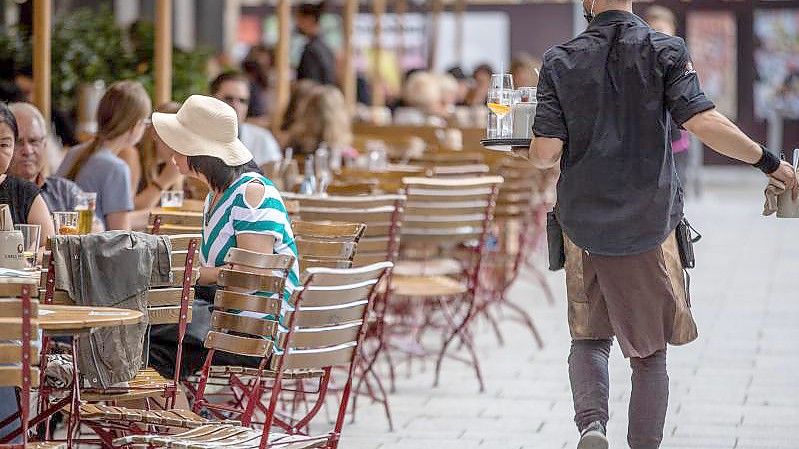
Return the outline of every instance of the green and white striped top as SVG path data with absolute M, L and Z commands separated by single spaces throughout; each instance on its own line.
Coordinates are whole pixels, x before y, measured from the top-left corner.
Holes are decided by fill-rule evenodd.
M 215 206 L 211 209 L 212 194 L 207 197 L 203 212 L 204 221 L 203 226 L 201 252 L 200 250 L 202 266 L 217 267 L 224 265 L 225 258 L 230 249 L 237 246 L 236 235 L 256 233 L 272 235 L 275 240 L 273 252 L 277 254 L 294 256 L 295 260 L 294 266 L 289 273 L 283 294 L 283 305 L 281 311 L 281 316 L 291 308 L 289 301 L 293 292 L 299 283 L 299 273 L 298 254 L 287 211 L 278 190 L 269 179 L 257 173 L 249 172 L 243 174 L 226 189 Z M 247 185 L 251 182 L 259 182 L 265 186 L 264 196 L 259 205 L 251 205 L 247 203 L 245 196 Z M 243 315 L 266 319 L 276 319 L 271 316 L 264 316 L 255 312 L 237 311 Z M 273 296 L 275 292 L 257 292 L 264 296 Z

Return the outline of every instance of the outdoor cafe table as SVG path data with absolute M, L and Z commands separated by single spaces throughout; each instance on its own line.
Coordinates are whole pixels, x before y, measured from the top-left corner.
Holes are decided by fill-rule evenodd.
M 119 308 L 65 305 L 39 304 L 39 316 L 36 321 L 46 337 L 61 336 L 77 336 L 98 329 L 140 323 L 144 317 L 143 313 L 139 311 Z M 52 415 L 69 404 L 71 410 L 78 410 L 80 403 L 80 383 L 73 381 L 79 376 L 74 376 L 70 395 L 45 409 L 44 399 L 40 404 L 40 413 L 29 421 L 29 427 L 31 428 L 46 420 Z M 74 426 L 78 424 L 74 414 L 70 414 L 70 419 L 68 425 L 68 446 L 72 448 L 72 439 Z M 78 369 L 76 358 L 77 337 L 72 342 L 73 355 L 72 367 L 76 374 Z M 44 377 L 44 366 L 42 366 L 39 388 L 43 387 Z M 47 361 L 43 350 L 42 362 Z

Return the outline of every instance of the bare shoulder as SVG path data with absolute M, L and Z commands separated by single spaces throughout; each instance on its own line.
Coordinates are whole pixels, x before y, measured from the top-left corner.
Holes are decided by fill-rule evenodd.
M 245 190 L 245 198 L 247 203 L 257 208 L 263 200 L 264 195 L 266 191 L 266 188 L 263 183 L 257 181 L 253 181 L 248 183 Z

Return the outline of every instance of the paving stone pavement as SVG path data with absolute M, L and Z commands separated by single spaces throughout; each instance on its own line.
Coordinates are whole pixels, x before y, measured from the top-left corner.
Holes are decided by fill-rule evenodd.
M 698 267 L 691 274 L 693 309 L 700 331 L 699 340 L 685 347 L 669 347 L 670 403 L 662 448 L 799 449 L 799 292 L 799 221 L 761 217 L 763 176 L 748 169 L 727 169 L 708 170 L 708 187 L 702 199 L 688 202 L 688 216 L 705 237 L 697 248 Z M 432 388 L 432 363 L 423 372 L 417 364 L 409 378 L 401 368 L 396 391 L 390 398 L 396 431 L 390 433 L 381 407 L 361 400 L 355 423 L 346 425 L 340 446 L 347 449 L 435 449 L 510 448 L 551 449 L 576 447 L 577 435 L 572 420 L 572 408 L 566 361 L 569 344 L 562 273 L 546 274 L 556 296 L 556 305 L 548 305 L 529 272 L 524 274 L 512 289 L 509 297 L 532 313 L 547 345 L 539 350 L 527 330 L 511 322 L 503 322 L 504 346 L 500 346 L 489 327 L 478 327 L 477 332 L 487 391 L 481 394 L 470 369 L 454 361 L 445 362 L 441 387 Z M 612 449 L 626 448 L 626 426 L 630 368 L 615 346 L 611 364 L 611 419 L 608 430 Z

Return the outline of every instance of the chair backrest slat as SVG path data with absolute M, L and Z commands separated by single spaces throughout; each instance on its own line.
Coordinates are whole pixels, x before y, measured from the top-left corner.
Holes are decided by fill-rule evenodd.
M 247 356 L 256 357 L 265 357 L 271 354 L 272 350 L 272 341 L 259 338 L 252 338 L 242 337 L 215 331 L 210 331 L 207 336 L 204 344 L 206 348 Z
M 231 288 L 235 288 L 252 291 L 282 292 L 285 286 L 286 278 L 278 275 L 272 275 L 252 273 L 234 270 L 222 269 L 219 273 L 217 282 L 220 287 Z
M 0 318 L 18 318 L 22 316 L 22 309 L 23 307 L 21 299 L 2 297 L 4 298 L 0 298 Z M 31 315 L 35 317 L 38 316 L 39 305 L 39 301 L 35 300 L 31 300 L 30 303 Z M 38 293 L 38 289 L 32 286 L 31 290 L 31 294 Z
M 202 226 L 203 217 L 202 212 L 180 211 L 175 212 L 158 211 L 158 212 L 149 214 L 149 224 L 153 224 L 156 219 L 159 217 L 162 225 L 177 225 L 197 228 L 201 228 Z
M 294 332 L 291 342 L 292 349 L 323 349 L 336 346 L 344 345 L 350 343 L 357 342 L 361 328 L 362 323 L 359 321 L 348 324 L 324 328 L 315 328 L 298 330 Z
M 287 270 L 291 268 L 294 261 L 293 256 L 278 254 L 264 254 L 237 248 L 231 248 L 225 258 L 225 264 L 241 265 L 252 268 L 268 270 Z
M 277 316 L 280 312 L 281 302 L 280 298 L 270 298 L 262 296 L 244 293 L 226 291 L 221 289 L 216 292 L 214 302 L 214 306 L 219 309 L 224 310 L 244 310 Z
M 17 387 L 23 385 L 23 368 L 20 366 L 0 366 L 0 387 Z M 35 388 L 39 386 L 39 369 L 35 367 L 30 367 L 30 385 Z
M 212 330 L 219 331 L 225 330 L 229 331 L 253 336 L 266 337 L 275 335 L 278 325 L 276 321 L 267 320 L 253 317 L 233 314 L 215 310 L 212 314 L 210 324 Z
M 353 342 L 353 344 L 339 348 L 309 351 L 299 351 L 289 354 L 285 362 L 284 369 L 320 369 L 335 366 L 346 365 L 350 363 L 353 357 L 356 346 Z M 276 361 L 282 357 L 273 357 L 273 369 L 276 365 Z
M 193 234 L 190 233 L 186 234 L 182 234 L 170 235 L 169 238 L 172 249 L 172 251 L 187 251 L 192 240 L 200 241 L 202 237 L 201 234 Z
M 148 314 L 148 321 L 150 325 L 179 324 L 181 317 L 181 308 L 179 304 L 172 306 L 166 306 L 156 307 L 148 306 L 147 310 Z M 188 323 L 192 321 L 192 308 L 188 306 L 187 311 L 186 322 Z
M 307 239 L 315 239 L 329 241 L 344 241 L 357 242 L 364 232 L 365 226 L 358 221 L 353 223 L 333 221 L 328 218 L 318 221 L 294 220 L 291 225 L 296 238 L 301 237 Z
M 0 364 L 14 364 L 19 363 L 22 359 L 22 344 L 18 341 L 12 341 L 0 343 Z M 31 345 L 30 352 L 30 359 L 32 364 L 38 364 L 40 353 L 40 347 L 37 345 Z
M 334 307 L 320 308 L 316 310 L 304 309 L 295 319 L 294 325 L 300 328 L 333 326 L 337 324 L 357 321 L 361 320 L 368 304 L 368 300 L 363 300 L 352 304 L 346 307 Z M 325 302 L 316 302 L 319 304 L 329 305 L 336 301 L 327 301 Z M 289 312 L 286 317 L 286 321 L 289 321 L 293 312 Z
M 352 242 L 330 242 L 310 241 L 301 237 L 296 239 L 297 248 L 300 255 L 308 254 L 314 257 L 319 258 L 352 259 L 356 249 L 356 243 Z

